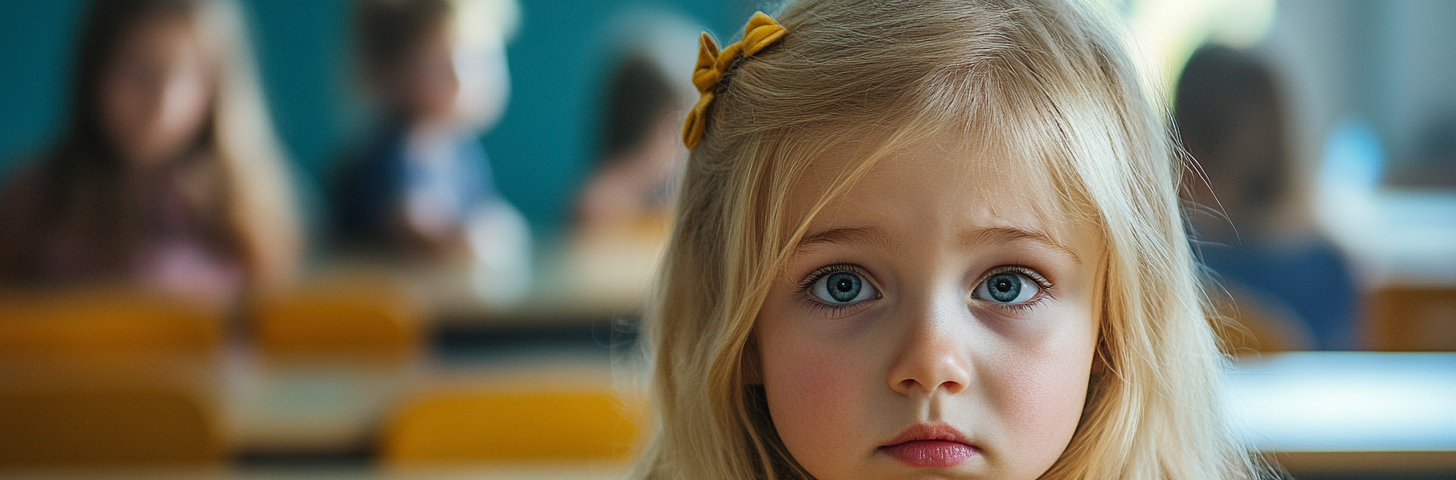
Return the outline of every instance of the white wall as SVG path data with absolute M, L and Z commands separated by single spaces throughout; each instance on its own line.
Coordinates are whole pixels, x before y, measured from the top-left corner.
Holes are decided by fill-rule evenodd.
M 1279 0 L 1272 31 L 1255 50 L 1269 58 L 1287 89 L 1293 113 L 1296 153 L 1306 166 L 1313 168 L 1331 127 L 1342 118 L 1357 116 L 1370 123 L 1382 137 L 1390 169 L 1401 169 L 1412 161 L 1417 134 L 1438 114 L 1456 112 L 1456 2 L 1445 0 Z

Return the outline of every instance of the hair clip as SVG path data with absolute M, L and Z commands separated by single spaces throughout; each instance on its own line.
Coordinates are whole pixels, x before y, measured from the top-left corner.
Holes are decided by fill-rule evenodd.
M 743 39 L 720 50 L 712 36 L 705 32 L 701 34 L 699 57 L 692 76 L 693 83 L 700 92 L 700 98 L 690 112 L 684 125 L 683 140 L 687 148 L 693 149 L 701 139 L 705 131 L 706 113 L 714 98 L 720 80 L 740 57 L 750 56 L 775 43 L 787 33 L 786 29 L 763 12 L 755 12 L 746 26 Z

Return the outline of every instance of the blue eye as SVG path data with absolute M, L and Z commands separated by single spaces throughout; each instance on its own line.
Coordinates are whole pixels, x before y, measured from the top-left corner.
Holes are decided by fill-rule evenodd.
M 838 306 L 846 305 L 872 299 L 878 297 L 878 291 L 860 275 L 854 272 L 842 271 L 824 275 L 814 282 L 810 288 L 810 293 L 820 300 L 828 304 Z
M 1009 272 L 1004 272 L 989 276 L 976 287 L 973 293 L 975 298 L 992 301 L 1003 304 L 1015 304 L 1024 303 L 1031 300 L 1040 292 L 1042 287 L 1022 274 Z

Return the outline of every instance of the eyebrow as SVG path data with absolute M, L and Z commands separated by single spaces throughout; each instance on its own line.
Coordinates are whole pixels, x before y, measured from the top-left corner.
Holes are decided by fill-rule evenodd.
M 1082 263 L 1080 257 L 1068 247 L 1045 233 L 1035 230 L 1031 230 L 1010 226 L 998 226 L 972 230 L 962 233 L 960 239 L 962 245 L 968 247 L 1005 242 L 1013 240 L 1024 239 L 1044 244 L 1069 256 L 1078 264 Z
M 882 248 L 888 248 L 891 244 L 889 236 L 883 230 L 876 227 L 839 227 L 807 235 L 798 243 L 797 250 L 803 250 L 819 244 L 835 243 L 865 244 Z
M 1040 243 L 1066 254 L 1079 264 L 1083 263 L 1079 256 L 1069 248 L 1043 232 L 1010 226 L 999 226 L 969 230 L 960 235 L 960 244 L 967 248 L 1022 239 Z M 796 250 L 801 251 L 820 244 L 836 243 L 863 244 L 887 249 L 892 243 L 888 234 L 878 227 L 838 227 L 807 235 L 797 245 Z

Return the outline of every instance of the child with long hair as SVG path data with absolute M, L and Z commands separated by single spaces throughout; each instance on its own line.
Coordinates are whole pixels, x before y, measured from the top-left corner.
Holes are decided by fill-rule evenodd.
M 638 467 L 644 478 L 1156 478 L 1201 479 L 1257 478 L 1262 470 L 1227 427 L 1220 404 L 1221 356 L 1179 209 L 1181 162 L 1164 122 L 1165 112 L 1124 51 L 1123 41 L 1091 7 L 1058 0 L 801 0 L 789 3 L 776 18 L 755 14 L 741 41 L 721 48 L 705 34 L 693 81 L 703 94 L 683 131 L 690 152 L 657 294 L 644 327 L 653 369 L 655 433 Z
M 301 240 L 284 159 L 268 119 L 236 4 L 221 0 L 98 0 L 89 8 L 80 42 L 70 124 L 55 148 L 37 164 L 19 173 L 0 197 L 0 281 L 24 284 L 71 284 L 78 281 L 124 282 L 223 303 L 246 291 L 286 280 L 299 254 Z

